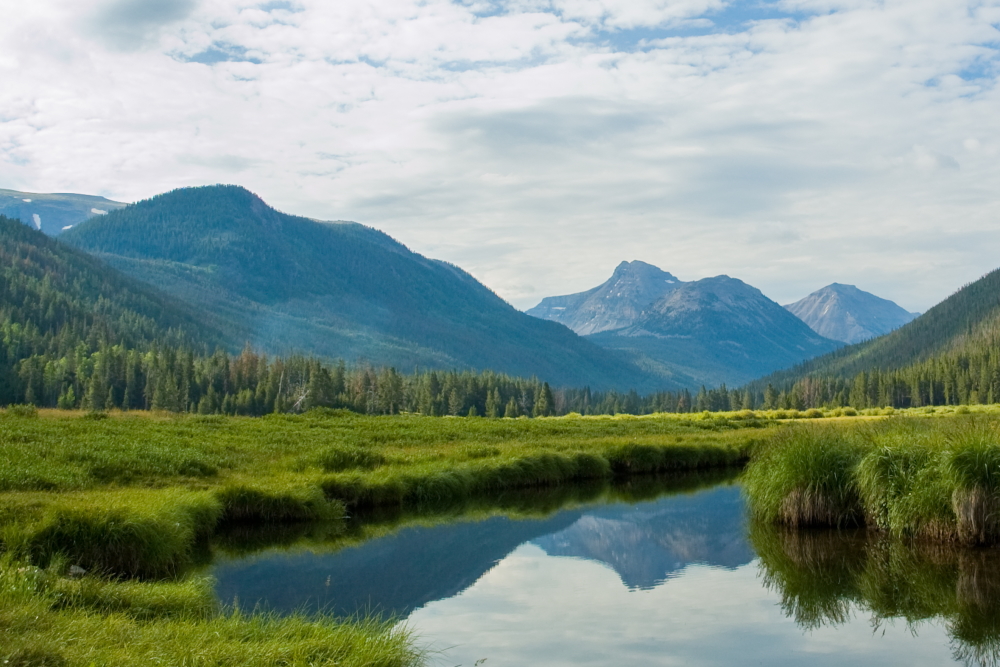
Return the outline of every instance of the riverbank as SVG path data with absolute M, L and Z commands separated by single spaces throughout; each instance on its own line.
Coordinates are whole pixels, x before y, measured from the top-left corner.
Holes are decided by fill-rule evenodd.
M 742 465 L 769 428 L 767 420 L 662 416 L 498 420 L 433 418 L 415 416 L 371 417 L 333 411 L 251 418 L 136 413 L 107 415 L 17 409 L 0 414 L 0 543 L 3 551 L 0 616 L 0 656 L 7 664 L 86 665 L 174 664 L 249 665 L 416 665 L 423 660 L 412 638 L 377 620 L 343 623 L 322 617 L 273 617 L 260 613 L 219 609 L 208 583 L 185 574 L 204 554 L 204 545 L 221 530 L 241 526 L 312 524 L 334 525 L 357 511 L 414 509 L 522 488 L 557 486 L 563 482 Z
M 799 426 L 784 430 L 756 451 L 743 479 L 750 511 L 760 520 L 796 528 L 863 526 L 898 537 L 956 542 L 971 545 L 993 544 L 1000 540 L 1000 431 L 995 417 L 956 415 L 953 419 L 891 419 L 869 424 Z

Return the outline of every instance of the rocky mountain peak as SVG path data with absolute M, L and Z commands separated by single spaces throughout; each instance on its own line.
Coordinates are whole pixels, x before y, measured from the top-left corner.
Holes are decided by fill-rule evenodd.
M 544 298 L 536 307 L 526 311 L 529 315 L 562 323 L 581 335 L 585 335 L 627 327 L 634 323 L 643 310 L 684 283 L 671 274 L 645 262 L 636 260 L 631 262 L 623 261 L 617 266 L 609 280 L 599 286 L 587 291 L 574 294 Z
M 851 344 L 886 334 L 917 317 L 919 313 L 910 313 L 893 302 L 862 290 L 853 285 L 833 283 L 786 307 L 789 311 L 808 325 L 815 331 L 825 337 Z

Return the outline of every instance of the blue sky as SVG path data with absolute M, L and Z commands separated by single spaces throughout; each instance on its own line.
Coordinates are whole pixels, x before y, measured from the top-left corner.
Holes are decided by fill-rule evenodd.
M 418 252 L 459 264 L 518 307 L 528 308 L 546 295 L 579 291 L 603 282 L 621 260 L 642 259 L 688 280 L 724 273 L 743 279 L 785 304 L 833 281 L 852 284 L 921 311 L 1000 264 L 1000 103 L 997 90 L 1000 0 L 518 0 L 511 1 L 375 0 L 368 2 L 189 0 L 40 0 L 11 8 L 0 30 L 0 187 L 39 192 L 82 192 L 131 201 L 181 186 L 221 182 L 244 184 L 281 210 L 322 219 L 351 219 L 385 230 Z

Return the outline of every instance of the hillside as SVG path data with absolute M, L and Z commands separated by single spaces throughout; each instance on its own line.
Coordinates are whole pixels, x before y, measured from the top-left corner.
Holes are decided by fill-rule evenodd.
M 230 341 L 248 341 L 263 350 L 283 354 L 301 352 L 353 362 L 361 359 L 410 371 L 415 367 L 489 369 L 521 376 L 535 375 L 556 385 L 654 389 L 672 386 L 627 363 L 620 355 L 599 348 L 561 325 L 533 318 L 517 311 L 460 268 L 418 255 L 379 231 L 351 222 L 325 223 L 280 213 L 246 190 L 234 185 L 176 190 L 87 221 L 62 235 L 64 241 L 97 255 L 120 270 L 214 314 Z
M 107 199 L 103 197 L 68 193 L 42 194 L 0 189 L 0 214 L 20 221 L 49 235 L 54 236 L 89 218 L 122 208 L 125 204 Z
M 529 315 L 562 323 L 581 335 L 588 335 L 621 328 L 632 325 L 647 307 L 682 284 L 675 276 L 652 265 L 639 261 L 623 262 L 618 265 L 610 279 L 599 286 L 587 291 L 569 295 L 546 297 L 535 307 L 525 312 Z
M 842 392 L 844 401 L 859 407 L 870 405 L 893 405 L 897 407 L 1000 401 L 1000 304 L 1000 270 L 996 270 L 963 288 L 913 321 L 884 336 L 842 349 L 756 381 L 748 387 L 760 394 L 767 385 L 792 393 L 804 393 L 806 404 L 820 404 L 833 400 Z
M 638 363 L 648 364 L 652 368 L 670 368 L 687 375 L 704 385 L 737 384 L 838 348 L 838 343 L 819 336 L 800 320 L 752 286 L 727 276 L 718 276 L 681 285 L 650 306 L 630 327 L 589 336 L 590 340 L 605 347 L 626 352 Z
M 888 333 L 913 320 L 920 313 L 910 313 L 891 301 L 861 290 L 852 285 L 833 283 L 811 294 L 797 302 L 784 307 L 802 320 L 816 332 L 827 338 L 850 344 L 858 343 Z
M 44 382 L 38 377 L 39 386 L 57 386 L 66 374 L 75 375 L 68 358 L 81 359 L 105 345 L 122 344 L 131 349 L 145 349 L 155 343 L 174 345 L 196 345 L 207 349 L 222 340 L 220 334 L 204 326 L 195 311 L 150 287 L 121 274 L 97 259 L 4 216 L 0 216 L 0 405 L 23 399 L 25 387 L 35 370 L 49 374 Z M 18 362 L 40 359 L 42 368 Z M 45 363 L 61 360 L 59 365 L 45 370 Z

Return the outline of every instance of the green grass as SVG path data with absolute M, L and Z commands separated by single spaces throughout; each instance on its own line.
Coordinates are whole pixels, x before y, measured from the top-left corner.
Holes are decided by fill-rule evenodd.
M 209 583 L 187 574 L 215 548 L 243 552 L 308 537 L 327 546 L 363 540 L 409 521 L 441 521 L 456 512 L 538 512 L 538 504 L 525 499 L 547 498 L 550 507 L 607 496 L 613 486 L 624 498 L 659 493 L 649 475 L 697 470 L 707 475 L 743 464 L 770 424 L 756 417 L 578 417 L 506 420 L 432 418 L 416 416 L 372 417 L 332 411 L 253 418 L 149 414 L 87 414 L 20 408 L 0 412 L 0 653 L 3 665 L 408 665 L 421 663 L 412 638 L 377 620 L 338 621 L 325 617 L 285 617 L 215 608 Z M 363 511 L 371 518 L 362 529 L 352 517 Z M 69 580 L 70 568 L 84 568 L 83 579 Z
M 321 616 L 279 616 L 216 608 L 209 580 L 201 579 L 159 583 L 116 582 L 87 577 L 71 581 L 54 570 L 39 570 L 7 557 L 0 560 L 0 664 L 38 667 L 82 665 L 100 667 L 144 666 L 154 664 L 202 666 L 301 666 L 404 667 L 422 664 L 422 658 L 408 633 L 376 618 L 343 623 Z
M 995 416 L 957 416 L 947 420 L 897 418 L 853 425 L 803 425 L 784 430 L 758 449 L 746 472 L 745 488 L 750 510 L 761 520 L 795 526 L 837 526 L 861 524 L 899 536 L 988 545 L 1000 540 L 1000 430 Z

